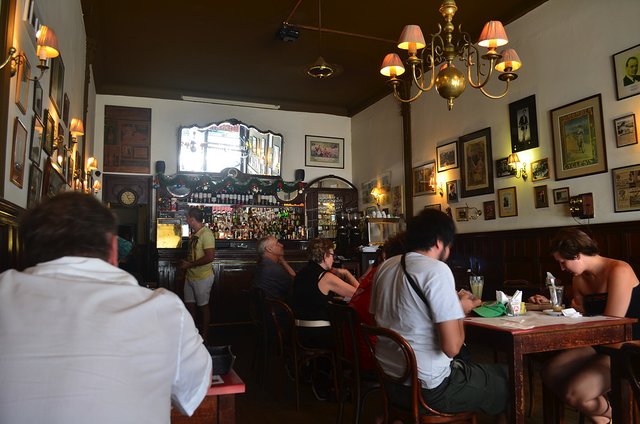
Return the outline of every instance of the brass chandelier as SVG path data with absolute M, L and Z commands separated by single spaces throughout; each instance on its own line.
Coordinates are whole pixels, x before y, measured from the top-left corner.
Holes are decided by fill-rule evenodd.
M 486 23 L 477 44 L 488 49 L 481 57 L 478 47 L 471 43 L 469 34 L 462 31 L 459 25 L 455 40 L 452 20 L 458 8 L 454 0 L 444 0 L 439 9 L 445 21 L 444 26 L 438 23 L 438 32 L 429 35 L 430 42 L 428 46 L 419 25 L 406 25 L 399 39 L 398 48 L 408 50 L 407 65 L 411 68 L 412 80 L 419 90 L 413 97 L 403 98 L 399 90 L 401 81 L 398 77 L 405 72 L 405 68 L 399 56 L 394 53 L 387 54 L 383 61 L 380 72 L 389 77 L 389 81 L 393 87 L 394 96 L 401 102 L 408 103 L 414 101 L 423 93 L 434 87 L 441 97 L 447 100 L 448 109 L 452 110 L 454 100 L 464 92 L 467 81 L 471 87 L 478 89 L 486 96 L 492 99 L 499 99 L 507 94 L 510 82 L 518 77 L 515 71 L 521 67 L 521 62 L 514 49 L 506 49 L 499 53 L 495 49 L 508 44 L 508 39 L 502 23 L 498 21 L 490 21 Z M 492 76 L 494 69 L 500 73 L 497 78 L 505 83 L 504 91 L 498 95 L 491 94 L 484 89 Z M 462 61 L 467 69 L 467 75 L 456 68 L 453 62 L 456 59 Z M 488 72 L 483 73 L 481 69 L 481 59 L 489 63 Z M 475 67 L 475 81 L 472 76 Z M 429 78 L 424 77 L 427 73 L 431 74 Z

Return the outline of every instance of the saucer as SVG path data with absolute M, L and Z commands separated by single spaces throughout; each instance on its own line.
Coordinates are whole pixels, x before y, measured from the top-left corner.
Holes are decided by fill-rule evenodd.
M 546 310 L 541 311 L 547 315 L 554 316 L 563 316 L 562 312 L 558 311 L 554 311 L 553 309 L 546 309 Z

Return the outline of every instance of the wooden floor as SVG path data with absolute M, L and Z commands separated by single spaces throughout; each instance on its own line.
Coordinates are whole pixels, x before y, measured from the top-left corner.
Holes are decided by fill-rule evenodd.
M 300 391 L 301 397 L 300 410 L 296 412 L 295 403 L 294 384 L 287 376 L 279 363 L 268 363 L 266 382 L 260 386 L 253 364 L 254 356 L 257 352 L 250 329 L 238 327 L 230 331 L 215 334 L 212 339 L 215 345 L 231 344 L 233 352 L 238 356 L 234 367 L 246 384 L 247 392 L 236 397 L 237 424 L 257 423 L 272 424 L 322 424 L 335 423 L 338 410 L 338 403 L 329 401 L 316 401 L 308 385 L 302 385 Z M 375 423 L 377 418 L 382 416 L 382 397 L 377 393 L 373 393 L 367 401 L 360 422 L 364 424 Z M 541 386 L 540 379 L 536 376 L 535 383 L 534 409 L 531 417 L 527 417 L 526 424 L 543 424 Z M 566 407 L 565 424 L 578 424 L 578 413 Z M 353 423 L 352 404 L 347 402 L 342 423 Z M 474 357 L 477 362 L 485 362 L 485 358 L 493 358 L 489 352 L 474 352 Z M 489 416 L 479 416 L 478 424 L 491 424 L 495 421 Z

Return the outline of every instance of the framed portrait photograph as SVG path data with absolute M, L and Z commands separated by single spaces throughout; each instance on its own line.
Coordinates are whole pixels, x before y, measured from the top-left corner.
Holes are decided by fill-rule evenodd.
M 49 155 L 53 154 L 54 145 L 55 131 L 56 126 L 54 118 L 51 113 L 51 111 L 44 109 L 44 122 L 45 128 L 44 135 L 43 150 Z
M 305 135 L 306 154 L 305 159 L 305 165 L 315 167 L 337 168 L 344 169 L 344 138 L 329 137 L 309 135 Z
M 491 200 L 492 201 L 487 201 L 483 202 L 483 207 L 484 219 L 487 220 L 492 220 L 496 219 L 496 216 L 495 201 Z
M 413 168 L 413 196 L 417 196 L 436 193 L 436 176 L 435 161 L 431 161 Z
M 508 157 L 504 157 L 506 158 L 499 159 L 495 161 L 496 167 L 496 177 L 498 178 L 510 176 L 517 176 L 517 170 L 512 167 L 508 165 Z
M 40 200 L 42 189 L 42 180 L 43 174 L 39 167 L 35 163 L 31 163 L 30 169 L 29 180 L 29 187 L 27 201 L 27 207 L 30 208 L 38 204 Z
M 43 90 L 39 80 L 34 80 L 34 91 L 33 106 L 33 110 L 36 115 L 41 118 L 43 117 Z
M 15 117 L 14 126 L 12 150 L 10 173 L 10 181 L 18 187 L 23 189 L 24 176 L 26 157 L 26 152 L 28 141 L 27 137 L 28 135 L 27 129 L 18 117 Z
M 511 151 L 514 153 L 534 148 L 539 147 L 539 143 L 537 125 L 537 116 L 536 111 L 535 94 L 509 104 L 509 116 L 511 140 Z
M 549 165 L 548 158 L 544 158 L 536 161 L 531 162 L 531 173 L 533 182 L 548 179 L 550 178 Z
M 442 172 L 449 169 L 453 169 L 458 168 L 457 147 L 457 143 L 458 142 L 455 141 L 436 147 L 437 169 L 438 172 Z
M 640 210 L 640 164 L 612 169 L 613 188 L 614 196 L 614 212 L 627 212 Z
M 446 182 L 446 187 L 447 197 L 448 203 L 455 203 L 459 201 L 459 199 L 458 180 L 454 180 Z
M 456 208 L 455 209 L 455 215 L 456 221 L 468 221 L 468 208 L 466 207 L 458 207 Z
M 554 204 L 559 204 L 568 203 L 570 198 L 569 187 L 565 187 L 561 188 L 553 189 L 553 196 Z
M 547 185 L 538 186 L 534 187 L 534 202 L 535 208 L 544 208 L 549 206 L 548 194 L 548 190 Z
M 31 161 L 39 165 L 40 161 L 43 140 L 44 130 L 43 124 L 38 116 L 34 115 L 33 117 L 31 131 L 31 139 L 29 153 L 29 157 Z
M 494 193 L 493 178 L 493 161 L 491 147 L 491 128 L 486 128 L 460 137 L 459 142 L 460 155 L 459 156 L 461 172 L 461 198 L 486 194 Z
M 638 142 L 636 124 L 635 118 L 635 114 L 631 114 L 618 118 L 614 120 L 614 124 L 616 137 L 616 145 L 618 148 L 631 145 L 639 143 Z
M 516 187 L 514 186 L 512 187 L 503 188 L 498 190 L 498 209 L 500 217 L 510 217 L 518 215 L 517 196 Z
M 16 104 L 23 114 L 27 112 L 28 108 L 29 92 L 29 83 L 31 67 L 23 52 L 22 55 L 22 60 L 19 62 L 17 74 L 16 87 L 15 102 Z
M 65 69 L 61 54 L 57 57 L 50 59 L 51 63 L 50 75 L 50 89 L 49 96 L 52 103 L 59 116 L 61 116 L 63 104 L 63 97 L 64 81 Z
M 616 87 L 617 89 L 617 99 L 619 100 L 640 94 L 640 75 L 639 71 L 640 53 L 640 44 L 629 48 L 617 53 L 612 56 L 614 65 Z
M 554 150 L 555 174 L 555 180 L 561 180 L 607 172 L 607 165 L 601 101 L 601 95 L 599 94 L 551 110 L 552 129 Z

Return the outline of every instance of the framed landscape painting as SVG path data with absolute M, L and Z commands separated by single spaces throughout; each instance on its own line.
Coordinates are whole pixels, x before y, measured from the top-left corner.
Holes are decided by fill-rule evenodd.
M 463 136 L 459 139 L 461 178 L 461 198 L 486 194 L 494 193 L 493 178 L 493 163 L 491 147 L 491 128 L 486 128 Z
M 601 101 L 601 95 L 599 94 L 551 110 L 555 166 L 556 170 L 555 176 L 556 180 L 561 180 L 607 172 L 607 164 Z
M 322 136 L 306 135 L 305 138 L 306 151 L 305 164 L 307 166 L 344 169 L 344 138 L 326 137 Z

